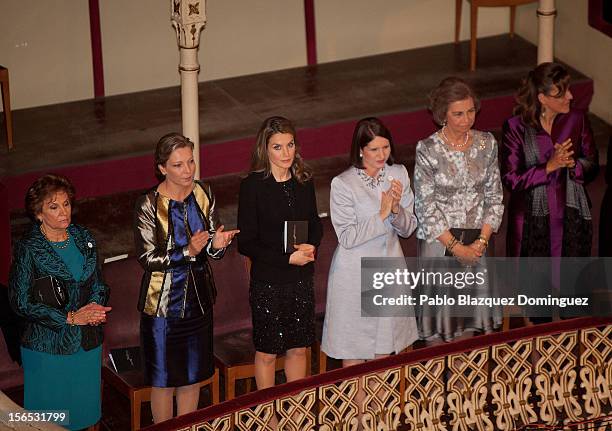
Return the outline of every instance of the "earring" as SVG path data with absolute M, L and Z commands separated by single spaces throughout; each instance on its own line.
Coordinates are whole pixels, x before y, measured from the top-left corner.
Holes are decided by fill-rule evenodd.
M 446 127 L 447 124 L 447 120 L 444 120 L 442 124 L 443 127 Z
M 361 158 L 363 157 L 363 153 L 361 151 L 359 154 L 360 159 Z

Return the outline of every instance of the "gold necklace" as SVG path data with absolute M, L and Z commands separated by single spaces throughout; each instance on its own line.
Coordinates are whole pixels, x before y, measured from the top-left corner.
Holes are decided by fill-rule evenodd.
M 47 241 L 53 246 L 59 249 L 64 249 L 69 245 L 70 241 L 70 238 L 67 227 L 65 230 L 66 236 L 66 240 L 62 241 L 55 242 L 50 240 L 41 224 L 40 226 L 39 224 L 39 229 Z M 64 244 L 59 244 L 62 243 Z
M 463 143 L 464 144 L 454 144 L 447 136 L 444 130 L 446 126 L 444 126 L 441 130 L 441 132 L 446 142 L 452 147 L 457 150 L 461 150 L 465 148 L 467 146 L 469 138 L 469 130 L 465 135 L 465 139 Z

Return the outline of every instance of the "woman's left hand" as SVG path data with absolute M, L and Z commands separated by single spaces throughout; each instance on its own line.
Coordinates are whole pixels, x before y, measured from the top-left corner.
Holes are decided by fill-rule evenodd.
M 486 246 L 481 242 L 477 240 L 467 246 L 474 250 L 478 257 L 482 257 L 486 249 Z
M 391 182 L 391 186 L 388 192 L 390 193 L 393 200 L 392 209 L 392 213 L 397 214 L 400 209 L 400 201 L 402 196 L 403 190 L 403 184 L 399 180 L 393 179 Z
M 223 225 L 218 228 L 214 234 L 212 242 L 212 247 L 217 250 L 219 249 L 226 248 L 231 242 L 236 234 L 240 232 L 239 230 L 224 231 L 224 227 Z
M 88 304 L 87 304 L 76 311 L 69 313 L 67 321 L 69 324 L 80 325 L 87 325 L 96 326 L 106 322 L 106 313 L 110 312 L 113 309 L 93 302 Z
M 316 248 L 315 246 L 307 243 L 303 243 L 301 244 L 296 244 L 295 247 L 297 250 L 302 251 L 306 253 L 311 254 L 314 256 Z

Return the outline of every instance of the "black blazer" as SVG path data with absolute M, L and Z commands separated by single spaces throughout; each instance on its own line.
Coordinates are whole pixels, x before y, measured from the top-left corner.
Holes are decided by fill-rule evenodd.
M 314 270 L 314 264 L 310 263 L 302 267 L 289 264 L 289 254 L 283 253 L 283 238 L 284 220 L 308 220 L 308 243 L 317 246 L 321 243 L 322 226 L 318 215 L 313 180 L 301 184 L 293 177 L 296 199 L 295 206 L 290 208 L 281 186 L 272 175 L 265 177 L 262 172 L 254 172 L 241 181 L 238 214 L 238 248 L 240 253 L 252 259 L 251 276 L 253 280 L 275 283 L 283 283 L 292 282 L 312 277 Z

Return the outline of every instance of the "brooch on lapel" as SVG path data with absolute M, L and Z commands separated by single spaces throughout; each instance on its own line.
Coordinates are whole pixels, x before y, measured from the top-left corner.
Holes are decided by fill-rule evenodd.
M 93 246 L 92 242 L 88 242 L 87 244 L 88 248 L 91 248 L 89 249 L 93 248 Z
M 478 147 L 480 150 L 484 150 L 486 147 L 487 140 L 486 139 L 486 134 L 482 133 L 484 134 L 479 134 L 478 138 L 478 143 L 479 143 Z

